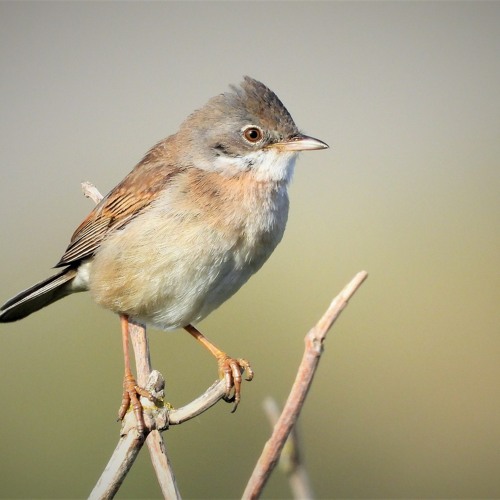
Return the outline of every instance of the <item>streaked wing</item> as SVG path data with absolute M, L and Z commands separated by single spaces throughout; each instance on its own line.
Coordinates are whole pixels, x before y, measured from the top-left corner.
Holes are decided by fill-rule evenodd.
M 95 208 L 76 230 L 66 251 L 55 267 L 60 267 L 72 264 L 93 255 L 105 237 L 111 232 L 122 228 L 132 220 L 155 200 L 169 182 L 171 178 L 178 173 L 179 169 L 159 161 L 155 157 L 153 149 L 134 169 L 130 174 L 107 195 Z

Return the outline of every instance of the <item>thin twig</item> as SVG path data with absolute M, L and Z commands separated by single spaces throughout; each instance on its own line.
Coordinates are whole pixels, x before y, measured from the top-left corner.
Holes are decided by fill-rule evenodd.
M 292 429 L 284 445 L 279 458 L 279 468 L 288 478 L 291 490 L 294 498 L 300 500 L 309 500 L 315 497 L 314 495 L 307 471 L 303 463 L 297 429 L 296 424 Z M 271 397 L 267 397 L 262 404 L 266 415 L 272 427 L 274 427 L 278 421 L 280 414 L 280 409 L 276 401 Z
M 368 273 L 361 271 L 353 279 L 334 300 L 322 318 L 305 336 L 306 349 L 288 400 L 269 440 L 266 444 L 243 495 L 242 499 L 254 499 L 259 496 L 277 461 L 286 440 L 298 417 L 311 384 L 322 352 L 323 342 L 328 331 L 355 292 L 366 278 Z M 180 498 L 171 466 L 160 431 L 166 429 L 169 425 L 179 424 L 198 415 L 212 406 L 225 395 L 225 381 L 221 380 L 212 385 L 204 394 L 184 407 L 169 412 L 167 419 L 167 408 L 151 408 L 146 400 L 141 401 L 148 410 L 145 414 L 149 432 L 147 439 L 152 461 L 165 498 Z M 113 499 L 144 442 L 144 437 L 137 432 L 134 412 L 128 412 L 123 421 L 121 437 L 114 453 L 90 496 L 93 499 Z M 136 360 L 138 384 L 154 393 L 159 382 L 164 380 L 159 373 L 151 370 L 148 341 L 145 329 L 142 325 L 129 324 L 130 332 Z M 102 198 L 98 190 L 90 183 L 86 182 L 81 184 L 85 195 L 98 203 Z M 297 479 L 303 485 L 306 479 Z
M 99 191 L 95 186 L 95 185 L 88 181 L 86 181 L 81 183 L 81 186 L 84 196 L 92 200 L 96 204 L 98 204 L 103 198 L 102 194 Z
M 117 446 L 111 458 L 101 476 L 89 496 L 89 500 L 108 500 L 114 497 L 135 460 L 142 446 L 144 440 L 143 436 L 140 436 L 135 428 L 131 428 L 129 432 L 121 436 Z M 130 411 L 126 419 L 135 418 Z
M 165 429 L 169 425 L 180 424 L 198 415 L 212 406 L 225 395 L 225 382 L 222 380 L 215 383 L 201 396 L 184 407 L 168 411 L 166 407 L 157 409 L 148 399 L 140 398 L 144 408 L 144 416 L 147 429 L 151 429 L 147 437 L 146 442 L 150 450 L 151 458 L 163 496 L 169 499 L 175 499 L 180 498 L 172 468 L 160 431 Z M 93 500 L 113 498 L 133 464 L 144 442 L 137 432 L 135 415 L 132 411 L 128 411 L 123 421 L 119 443 L 113 453 L 104 471 L 93 490 L 89 498 Z M 153 369 L 147 383 L 143 386 L 157 398 L 158 394 L 155 388 L 162 387 L 163 380 L 160 373 Z
M 226 387 L 225 380 L 223 379 L 214 382 L 204 393 L 194 400 L 182 407 L 169 411 L 169 425 L 178 425 L 199 415 L 214 405 L 226 396 Z
M 90 498 L 111 498 L 115 495 L 129 470 L 132 466 L 144 442 L 143 437 L 138 434 L 135 425 L 135 418 L 130 411 L 123 424 L 121 436 L 119 443 L 108 464 L 92 493 Z M 162 436 L 157 428 L 153 428 L 146 437 L 146 443 L 148 447 L 151 459 L 160 487 L 165 498 L 174 499 L 180 498 L 173 471 Z M 139 387 L 146 387 L 154 393 L 154 388 L 147 386 L 156 384 L 150 377 L 152 370 L 148 340 L 145 326 L 131 322 L 128 326 L 136 364 L 137 380 Z M 85 196 L 93 200 L 97 205 L 103 197 L 97 188 L 91 182 L 83 182 L 82 187 Z M 164 428 L 167 424 L 166 409 L 163 413 Z M 159 390 L 163 391 L 163 385 Z M 147 402 L 143 402 L 144 407 Z M 163 377 L 161 378 L 164 386 Z
M 327 332 L 345 307 L 352 296 L 368 276 L 367 272 L 363 271 L 358 273 L 333 301 L 321 319 L 307 334 L 305 338 L 305 351 L 294 383 L 282 413 L 276 425 L 270 438 L 265 445 L 261 455 L 250 478 L 242 497 L 245 500 L 258 498 L 277 462 L 282 449 L 286 440 L 298 418 L 316 371 L 323 349 L 323 345 Z
M 157 428 L 153 428 L 147 436 L 146 441 L 150 455 L 151 460 L 164 498 L 173 499 L 180 499 L 181 496 L 177 486 L 171 462 L 168 456 L 165 444 L 162 436 Z M 129 322 L 129 332 L 136 362 L 137 378 L 138 385 L 146 388 L 151 391 L 151 387 L 147 387 L 148 379 L 152 370 L 148 340 L 145 326 L 140 324 Z M 145 407 L 148 402 L 145 398 L 141 398 L 141 401 Z

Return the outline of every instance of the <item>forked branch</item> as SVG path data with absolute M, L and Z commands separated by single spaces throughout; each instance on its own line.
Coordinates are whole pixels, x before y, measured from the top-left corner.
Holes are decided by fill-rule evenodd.
M 305 351 L 294 383 L 286 403 L 270 438 L 266 444 L 243 494 L 243 499 L 254 499 L 258 498 L 277 462 L 286 440 L 298 418 L 308 392 L 311 386 L 323 349 L 323 344 L 327 333 L 342 311 L 347 305 L 349 300 L 367 277 L 367 272 L 361 270 L 333 301 L 321 319 L 307 334 L 305 338 Z
M 291 391 L 283 410 L 274 427 L 271 437 L 266 444 L 243 494 L 243 499 L 255 499 L 259 497 L 278 460 L 283 447 L 299 416 L 314 377 L 323 349 L 323 344 L 327 333 L 342 311 L 347 305 L 349 300 L 369 275 L 364 271 L 360 271 L 333 301 L 321 319 L 305 336 L 305 351 Z M 221 380 L 212 385 L 204 394 L 184 407 L 177 409 L 151 407 L 151 403 L 143 397 L 141 401 L 145 408 L 145 419 L 147 430 L 146 441 L 162 492 L 165 498 L 172 499 L 180 498 L 172 469 L 160 431 L 164 430 L 170 425 L 179 424 L 202 413 L 222 399 L 226 392 L 225 381 Z M 113 498 L 134 462 L 145 440 L 138 434 L 134 414 L 129 411 L 123 421 L 120 440 L 114 453 L 90 496 L 93 499 Z M 162 399 L 164 383 L 163 377 L 157 372 L 151 370 L 148 342 L 144 325 L 130 323 L 129 327 L 136 363 L 138 384 Z M 103 198 L 91 183 L 83 183 L 82 188 L 86 196 L 97 203 Z

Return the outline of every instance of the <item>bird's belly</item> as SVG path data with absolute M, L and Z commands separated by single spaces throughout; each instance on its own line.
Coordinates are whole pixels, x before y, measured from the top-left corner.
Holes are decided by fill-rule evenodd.
M 183 227 L 173 233 L 170 221 L 169 232 L 176 235 L 175 241 L 157 225 L 152 232 L 138 224 L 130 224 L 125 232 L 118 232 L 101 246 L 94 258 L 90 272 L 90 291 L 96 301 L 104 307 L 162 329 L 172 329 L 198 322 L 232 296 L 267 259 L 281 239 L 285 226 L 247 238 L 237 233 L 222 233 L 210 227 L 198 228 L 192 231 Z

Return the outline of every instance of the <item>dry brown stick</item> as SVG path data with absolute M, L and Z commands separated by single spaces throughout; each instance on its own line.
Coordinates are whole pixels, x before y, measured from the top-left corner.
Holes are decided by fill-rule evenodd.
M 132 466 L 142 446 L 144 441 L 135 428 L 130 428 L 125 435 L 123 432 L 129 422 L 125 422 L 122 428 L 122 434 L 119 444 L 105 470 L 93 491 L 102 498 L 112 498 L 120 486 L 125 476 Z M 160 487 L 165 498 L 181 498 L 177 487 L 171 463 L 167 455 L 165 444 L 161 435 L 157 429 L 153 429 L 147 436 L 146 441 Z M 152 370 L 149 347 L 145 326 L 139 324 L 129 323 L 129 332 L 136 362 L 137 382 L 140 387 L 146 387 Z M 101 201 L 102 196 L 98 189 L 91 183 L 85 181 L 82 185 L 83 193 L 97 204 Z
M 355 277 L 334 300 L 327 311 L 318 323 L 306 336 L 306 349 L 292 390 L 278 422 L 270 439 L 267 443 L 243 494 L 243 498 L 258 498 L 269 476 L 274 468 L 287 437 L 297 419 L 312 381 L 322 350 L 322 345 L 327 332 L 356 290 L 367 277 L 367 272 L 359 272 Z M 91 494 L 89 498 L 112 498 L 118 490 L 126 474 L 132 465 L 144 441 L 137 432 L 133 412 L 128 412 L 121 430 L 128 429 L 122 436 L 116 449 L 102 476 Z M 184 407 L 171 411 L 169 420 L 171 424 L 179 424 L 198 415 L 210 407 L 225 395 L 225 385 L 223 380 L 213 384 L 204 394 Z M 156 459 L 152 456 L 158 457 L 157 466 L 162 470 L 169 470 L 172 475 L 172 480 L 167 481 L 168 494 L 164 493 L 166 498 L 180 498 L 161 436 L 154 428 L 151 449 L 153 465 Z M 150 373 L 149 349 L 145 330 L 139 325 L 134 325 L 138 328 L 137 335 L 131 334 L 136 359 L 139 385 L 143 386 L 144 380 L 138 373 Z M 82 188 L 85 195 L 98 203 L 102 197 L 96 188 L 90 183 L 83 183 Z M 139 343 L 136 350 L 134 336 Z M 158 479 L 163 490 L 162 479 Z M 139 352 L 144 348 L 144 354 Z M 160 440 L 153 437 L 160 436 Z
M 285 443 L 279 458 L 279 467 L 288 478 L 293 497 L 300 500 L 308 500 L 314 497 L 308 474 L 302 460 L 302 455 L 298 435 L 296 424 L 292 429 Z M 276 401 L 271 397 L 267 397 L 262 404 L 272 428 L 277 424 L 280 414 L 280 409 Z
M 164 498 L 173 499 L 180 499 L 181 497 L 176 482 L 171 462 L 168 456 L 165 444 L 163 438 L 158 429 L 154 429 L 147 435 L 146 442 L 150 455 L 151 460 Z M 149 345 L 145 326 L 134 323 L 129 323 L 129 331 L 136 361 L 137 379 L 139 387 L 147 387 L 149 377 L 152 370 L 150 356 Z
M 185 406 L 167 413 L 166 407 L 157 411 L 152 419 L 149 409 L 146 416 L 151 429 L 146 439 L 152 463 L 155 470 L 160 487 L 165 498 L 180 498 L 173 471 L 160 430 L 166 429 L 169 423 L 174 426 L 195 417 L 205 411 L 223 398 L 226 392 L 225 383 L 222 379 L 210 387 L 198 398 Z M 135 417 L 132 412 L 128 412 L 123 423 L 119 442 L 104 471 L 90 495 L 91 499 L 104 499 L 113 498 L 133 464 L 144 442 L 144 438 L 137 433 Z M 145 388 L 154 393 L 158 384 L 164 382 L 161 374 L 152 372 L 148 339 L 144 325 L 129 322 L 129 331 L 135 359 L 138 385 Z M 102 196 L 98 189 L 90 182 L 83 182 L 82 186 L 83 194 L 97 204 L 101 201 Z M 141 401 L 146 409 L 152 405 L 142 397 Z
M 133 411 L 128 411 L 124 419 L 119 442 L 110 459 L 104 471 L 93 490 L 89 498 L 94 499 L 108 499 L 113 498 L 136 459 L 139 451 L 144 443 L 144 439 L 137 432 L 135 415 Z M 140 398 L 145 408 L 145 420 L 147 428 L 156 427 L 148 435 L 146 443 L 153 448 L 154 453 L 151 453 L 151 459 L 164 497 L 169 499 L 181 498 L 176 486 L 169 458 L 159 431 L 165 430 L 167 421 L 167 408 L 152 409 L 149 400 Z M 212 385 L 204 394 L 184 407 L 168 411 L 168 421 L 170 425 L 179 424 L 195 417 L 212 406 L 225 395 L 225 381 L 221 380 Z M 144 387 L 154 394 L 158 381 L 159 372 L 153 370 L 147 383 Z M 151 439 L 152 445 L 148 444 Z
M 226 395 L 226 384 L 224 379 L 219 379 L 212 384 L 205 392 L 196 399 L 182 407 L 169 411 L 169 425 L 178 425 L 199 415 L 214 405 Z
M 93 184 L 87 181 L 81 183 L 81 186 L 84 196 L 92 200 L 96 204 L 97 204 L 101 201 L 103 197 L 101 193 L 99 191 Z
M 106 500 L 114 497 L 135 460 L 142 446 L 144 438 L 140 436 L 135 428 L 131 428 L 130 431 L 121 437 L 116 448 L 111 458 L 101 476 L 89 496 L 89 500 Z
M 364 271 L 360 271 L 332 302 L 323 316 L 319 321 L 307 334 L 305 338 L 305 351 L 294 383 L 286 403 L 270 438 L 265 445 L 261 455 L 250 478 L 242 497 L 245 500 L 258 498 L 277 462 L 282 449 L 286 440 L 298 418 L 314 376 L 323 350 L 323 345 L 327 332 L 346 306 L 351 297 L 369 275 Z

